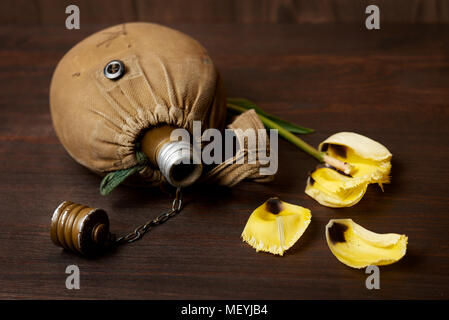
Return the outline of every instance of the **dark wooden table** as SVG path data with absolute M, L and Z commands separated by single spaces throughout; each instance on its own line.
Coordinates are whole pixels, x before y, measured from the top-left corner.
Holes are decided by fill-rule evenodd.
M 254 100 L 269 112 L 316 129 L 316 133 L 306 136 L 306 140 L 315 145 L 334 132 L 354 131 L 380 141 L 393 153 L 392 183 L 385 186 L 385 193 L 372 185 L 361 202 L 352 208 L 334 209 L 321 206 L 304 193 L 307 172 L 314 168 L 316 161 L 285 141 L 280 142 L 280 168 L 275 181 L 268 184 L 244 182 L 231 189 L 198 186 L 185 191 L 187 205 L 181 214 L 151 232 L 142 240 L 98 259 L 86 259 L 64 251 L 50 243 L 49 225 L 52 212 L 61 201 L 68 200 L 106 209 L 110 217 L 113 231 L 122 234 L 166 209 L 172 199 L 161 191 L 121 187 L 105 198 L 98 193 L 100 178 L 74 162 L 60 144 L 53 130 L 49 110 L 48 95 L 51 76 L 57 62 L 67 50 L 84 37 L 104 27 L 83 25 L 80 31 L 68 31 L 63 27 L 2 26 L 0 33 L 0 298 L 50 298 L 223 299 L 406 298 L 448 298 L 449 294 L 449 148 L 449 26 L 427 25 L 383 25 L 380 31 L 367 31 L 363 25 L 193 25 L 172 25 L 195 37 L 207 48 L 223 75 L 229 96 L 243 96 Z M 351 218 L 363 226 L 376 232 L 406 233 L 409 238 L 407 255 L 398 263 L 381 268 L 381 290 L 365 289 L 366 273 L 342 265 L 331 253 L 325 241 L 324 228 L 330 218 Z M 252 210 L 275 194 L 285 201 L 311 208 L 313 216 L 312 222 L 304 235 L 284 257 L 258 253 L 240 240 L 240 235 Z M 81 270 L 81 290 L 69 290 L 65 288 L 66 266 L 76 264 Z

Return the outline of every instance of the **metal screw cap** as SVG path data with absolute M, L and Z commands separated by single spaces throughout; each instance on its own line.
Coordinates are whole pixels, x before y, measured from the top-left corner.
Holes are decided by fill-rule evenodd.
M 92 256 L 101 252 L 112 242 L 114 237 L 109 231 L 109 221 L 108 216 L 104 210 L 92 208 L 88 206 L 74 203 L 69 201 L 65 201 L 56 208 L 53 214 L 51 221 L 50 235 L 52 240 L 55 245 L 62 247 L 68 250 L 89 256 Z

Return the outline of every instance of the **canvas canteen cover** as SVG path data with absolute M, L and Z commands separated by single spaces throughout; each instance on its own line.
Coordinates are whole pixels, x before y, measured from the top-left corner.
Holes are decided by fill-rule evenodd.
M 148 23 L 127 23 L 108 28 L 91 35 L 74 46 L 61 60 L 57 66 L 52 79 L 50 93 L 50 106 L 52 119 L 56 134 L 67 151 L 78 163 L 101 175 L 136 166 L 140 160 L 136 156 L 143 134 L 150 128 L 166 124 L 192 131 L 193 120 L 201 121 L 202 129 L 213 128 L 224 129 L 226 116 L 226 98 L 221 78 L 206 50 L 195 40 L 180 32 L 160 25 Z M 258 170 L 260 164 L 233 164 L 229 161 L 216 167 L 204 177 L 216 183 L 232 186 L 245 178 L 263 181 L 270 178 L 260 176 Z M 229 127 L 234 129 L 239 127 L 259 129 L 264 127 L 254 110 L 250 110 L 239 116 Z M 157 167 L 147 165 L 136 175 L 138 180 L 147 185 L 157 185 L 165 181 Z M 123 62 L 124 71 L 116 80 L 105 76 L 105 66 L 114 59 Z

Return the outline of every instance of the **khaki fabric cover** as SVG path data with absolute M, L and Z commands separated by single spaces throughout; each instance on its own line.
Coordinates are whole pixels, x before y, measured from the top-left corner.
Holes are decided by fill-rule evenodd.
M 76 45 L 62 58 L 55 71 L 51 82 L 50 97 L 51 114 L 55 130 L 61 142 L 70 155 L 79 163 L 101 175 L 114 171 L 131 167 L 137 164 L 135 153 L 143 133 L 150 127 L 166 123 L 187 129 L 191 132 L 194 119 L 202 121 L 203 130 L 211 127 L 221 129 L 225 126 L 226 106 L 226 99 L 221 79 L 211 59 L 204 48 L 197 41 L 182 33 L 160 25 L 147 23 L 127 23 L 108 28 L 93 34 Z M 104 66 L 111 60 L 120 60 L 124 62 L 126 71 L 123 77 L 115 81 L 106 78 L 103 73 Z M 156 185 L 164 181 L 160 171 L 149 166 L 139 172 L 139 176 L 150 185 Z M 239 180 L 252 175 L 244 174 Z
M 234 156 L 213 168 L 204 178 L 204 180 L 218 184 L 232 187 L 244 179 L 250 179 L 257 182 L 268 182 L 274 179 L 274 175 L 260 175 L 260 168 L 268 165 L 263 165 L 258 161 L 255 163 L 249 163 L 248 159 L 250 151 L 256 154 L 260 151 L 262 151 L 266 154 L 270 147 L 268 137 L 266 137 L 267 144 L 265 150 L 258 149 L 259 145 L 253 150 L 249 150 L 247 142 L 244 132 L 248 129 L 255 129 L 253 130 L 266 129 L 255 111 L 251 109 L 236 117 L 232 123 L 228 125 L 228 129 L 233 130 L 238 141 L 240 148 Z M 244 164 L 236 164 L 236 160 L 244 158 Z

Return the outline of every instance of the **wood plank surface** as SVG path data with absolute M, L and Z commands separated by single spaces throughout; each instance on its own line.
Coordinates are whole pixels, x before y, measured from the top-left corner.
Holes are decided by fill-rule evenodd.
M 48 98 L 51 75 L 59 59 L 76 42 L 107 25 L 82 26 L 80 31 L 68 31 L 62 26 L 0 26 L 0 244 L 0 298 L 171 299 L 322 299 L 365 298 L 370 299 L 449 298 L 449 197 L 448 193 L 449 75 L 449 25 L 383 25 L 380 31 L 367 31 L 362 24 L 341 25 L 211 24 L 177 24 L 170 25 L 197 38 L 207 48 L 222 74 L 229 96 L 241 96 L 253 99 L 269 112 L 317 130 L 304 138 L 314 145 L 338 131 L 354 131 L 380 141 L 393 153 L 392 183 L 385 186 L 385 193 L 372 185 L 360 203 L 351 208 L 333 209 L 321 206 L 304 193 L 307 174 L 316 164 L 314 160 L 283 140 L 279 143 L 280 165 L 275 181 L 267 184 L 244 182 L 231 189 L 197 186 L 185 190 L 186 207 L 181 214 L 151 232 L 142 240 L 98 259 L 86 259 L 64 251 L 52 244 L 49 237 L 50 216 L 57 205 L 65 199 L 105 209 L 109 214 L 113 231 L 122 234 L 168 208 L 172 197 L 157 189 L 140 189 L 120 187 L 105 198 L 98 193 L 100 178 L 74 162 L 60 144 L 53 130 L 49 111 Z M 394 232 L 409 235 L 408 254 L 398 263 L 381 268 L 381 290 L 366 290 L 364 270 L 351 269 L 340 263 L 331 253 L 325 241 L 324 228 L 330 218 L 351 218 L 368 229 L 381 233 Z M 282 257 L 259 253 L 241 241 L 240 236 L 251 211 L 275 194 L 285 201 L 312 209 L 312 222 L 300 241 Z M 81 290 L 65 289 L 65 268 L 72 263 L 81 269 Z
M 45 25 L 58 24 L 63 25 L 66 18 L 65 8 L 74 3 L 80 8 L 82 23 L 119 23 L 137 20 L 151 21 L 161 23 L 243 23 L 247 24 L 258 23 L 359 23 L 365 21 L 365 8 L 369 5 L 378 5 L 383 23 L 449 23 L 449 2 L 445 0 L 298 0 L 227 0 L 223 1 L 211 0 L 79 0 L 1 0 L 0 5 L 0 24 L 34 24 Z

